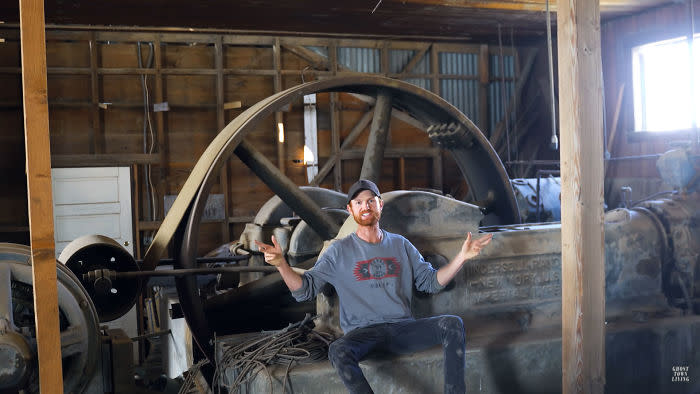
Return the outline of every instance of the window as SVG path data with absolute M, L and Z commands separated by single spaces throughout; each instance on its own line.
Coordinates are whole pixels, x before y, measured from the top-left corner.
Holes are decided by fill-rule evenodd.
M 656 132 L 686 130 L 693 128 L 698 122 L 697 114 L 700 110 L 700 34 L 693 39 L 693 62 L 690 61 L 690 51 L 687 37 L 655 42 L 632 48 L 633 68 L 635 131 L 651 131 Z

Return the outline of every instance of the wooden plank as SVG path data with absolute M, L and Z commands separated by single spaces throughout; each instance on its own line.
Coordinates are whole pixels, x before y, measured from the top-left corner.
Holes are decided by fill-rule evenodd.
M 46 30 L 46 37 L 47 41 L 89 41 L 92 37 L 92 32 L 86 31 L 73 31 L 51 30 Z
M 385 148 L 384 158 L 391 158 L 395 159 L 401 157 L 408 159 L 413 158 L 432 158 L 441 151 L 439 148 L 426 148 L 422 147 L 410 148 L 407 147 L 403 148 Z M 364 157 L 365 153 L 365 149 L 348 149 L 341 152 L 342 159 L 359 159 Z
M 22 70 L 21 67 L 0 67 L 0 74 L 21 74 Z
M 130 67 L 114 68 L 103 68 L 105 67 L 97 69 L 98 74 L 103 75 L 154 75 L 156 72 L 156 70 L 147 68 Z M 60 71 L 59 69 L 54 72 Z
M 381 66 L 380 73 L 386 76 L 389 74 L 389 54 L 388 41 L 383 41 L 382 44 L 380 51 L 380 60 Z
M 298 37 L 288 36 L 286 37 L 280 37 L 280 44 L 283 46 L 291 45 L 306 46 L 318 46 L 322 47 L 331 45 L 332 40 L 328 38 L 306 37 Z
M 105 141 L 103 128 L 101 127 L 103 118 L 102 112 L 98 105 L 100 101 L 99 92 L 99 77 L 97 70 L 99 66 L 98 62 L 97 45 L 96 35 L 93 31 L 90 36 L 89 46 L 90 58 L 91 108 L 90 112 L 91 116 L 91 128 L 89 136 L 90 142 L 89 153 L 104 153 L 104 147 Z
M 61 75 L 65 74 L 70 75 L 92 75 L 92 70 L 88 67 L 47 67 L 47 73 L 51 75 Z
M 433 188 L 437 190 L 443 190 L 443 162 L 442 164 L 443 157 L 440 149 L 436 147 L 434 153 L 432 157 L 432 174 Z
M 421 130 L 426 130 L 427 126 L 420 121 L 413 117 L 409 114 L 405 112 L 395 108 L 392 111 L 391 115 L 396 118 L 408 124 Z M 372 106 L 374 106 L 376 102 L 376 98 L 360 94 L 352 93 L 350 95 Z
M 380 49 L 384 46 L 381 40 L 361 39 L 337 39 L 336 42 L 336 46 L 341 47 L 347 47 Z
M 55 253 L 50 153 L 49 122 L 46 65 L 46 49 L 43 0 L 20 0 L 20 26 L 26 162 L 28 196 L 34 308 L 39 370 L 39 386 L 42 393 L 63 393 L 62 366 Z
M 104 31 L 97 31 L 97 38 L 99 41 L 122 42 L 154 41 L 159 34 L 154 33 L 134 32 L 126 32 Z
M 340 119 L 338 111 L 339 97 L 337 92 L 331 92 L 329 95 L 331 134 L 331 150 L 332 154 L 338 154 L 340 151 Z M 338 47 L 337 40 L 332 40 L 332 41 L 328 48 L 330 67 L 329 71 L 333 72 L 333 75 L 337 75 L 339 68 L 337 60 L 337 51 Z M 340 160 L 333 168 L 333 183 L 335 191 L 342 191 L 342 163 Z
M 223 37 L 219 35 L 215 41 L 215 65 L 217 73 L 216 87 L 217 109 L 217 124 L 218 130 L 222 130 L 225 126 L 225 109 L 223 62 Z M 224 212 L 226 219 L 229 215 L 229 199 L 230 199 L 228 187 L 228 166 L 229 162 L 227 161 L 220 171 L 220 188 L 224 198 Z M 221 229 L 222 239 L 222 243 L 229 242 L 230 235 L 229 232 L 229 223 L 223 220 Z M 242 104 L 238 101 L 238 108 Z
M 302 46 L 298 45 L 284 45 L 284 49 L 292 53 L 308 62 L 314 69 L 319 70 L 330 70 L 330 64 L 329 59 L 317 53 Z
M 245 75 L 266 76 L 275 76 L 278 72 L 275 70 L 268 70 L 246 69 L 234 69 L 228 68 L 224 70 L 224 75 Z M 291 70 L 291 73 L 297 75 L 299 74 L 299 70 Z M 284 71 L 290 72 L 290 70 L 286 70 Z
M 101 166 L 120 166 L 136 164 L 159 164 L 159 154 L 72 154 L 68 155 L 62 154 L 61 155 L 51 155 L 51 163 L 52 167 L 78 167 Z
M 282 91 L 282 83 L 280 71 L 281 69 L 281 47 L 279 38 L 276 38 L 273 46 L 273 62 L 275 71 L 274 82 L 274 89 L 275 93 Z M 280 138 L 275 138 L 277 145 L 277 150 L 278 168 L 283 175 L 285 172 L 285 145 L 284 140 L 280 140 Z M 282 112 L 278 111 L 275 114 L 275 126 L 276 132 L 272 135 L 279 136 L 284 136 L 284 117 Z M 282 126 L 282 131 L 279 130 L 281 124 Z
M 163 68 L 160 72 L 164 75 L 217 75 L 218 70 L 214 69 L 209 69 L 187 68 Z
M 273 46 L 275 38 L 268 36 L 255 36 L 233 35 L 224 35 L 223 38 L 223 45 L 251 45 L 258 46 L 262 45 Z
M 480 44 L 468 44 L 446 43 L 437 43 L 432 46 L 438 52 L 448 52 L 467 53 L 471 53 L 478 54 L 480 50 Z
M 331 141 L 331 151 L 334 156 L 340 153 L 340 116 L 337 108 L 339 100 L 338 99 L 338 92 L 331 92 L 330 95 Z M 342 164 L 339 160 L 333 167 L 333 184 L 336 191 L 342 191 Z
M 623 83 L 620 87 L 618 93 L 615 109 L 610 130 L 610 134 L 607 142 L 608 154 L 612 156 L 613 145 L 615 141 L 615 137 L 617 132 L 619 119 L 624 93 L 625 84 Z M 605 176 L 609 176 L 608 168 L 611 162 L 606 160 L 604 167 Z
M 425 45 L 418 51 L 402 69 L 399 74 L 407 74 L 411 72 L 420 61 L 424 57 L 431 47 L 430 43 Z M 415 75 L 411 75 L 411 77 L 416 77 Z M 430 76 L 425 76 L 428 77 Z
M 571 0 L 558 3 L 557 24 L 559 81 L 566 81 L 567 89 L 559 89 L 559 105 L 561 140 L 561 186 L 562 298 L 562 393 L 603 393 L 605 384 L 605 257 L 603 207 L 603 168 L 602 75 L 599 1 Z
M 339 151 L 332 154 L 310 183 L 311 185 L 318 186 L 323 180 L 333 167 L 337 164 L 341 157 L 341 153 L 349 146 L 353 144 L 361 134 L 364 129 L 368 126 L 373 117 L 374 109 L 367 111 L 355 125 L 345 139 L 340 147 Z
M 389 41 L 389 48 L 399 50 L 412 50 L 421 51 L 423 48 L 432 46 L 434 44 L 430 42 L 406 41 Z
M 489 52 L 488 45 L 485 44 L 480 46 L 479 59 L 479 103 L 478 101 L 479 111 L 478 128 L 488 136 L 490 132 L 488 129 L 489 124 L 488 111 L 489 111 L 488 104 L 488 89 L 490 80 L 489 63 Z
M 439 72 L 438 49 L 438 45 L 433 45 L 430 51 L 430 71 L 433 76 L 431 82 L 431 91 L 438 95 L 440 94 L 439 81 Z
M 155 113 L 156 130 L 158 153 L 160 160 L 160 168 L 158 180 L 158 185 L 163 185 L 162 194 L 165 195 L 170 193 L 166 179 L 168 179 L 169 169 L 168 163 L 169 161 L 169 152 L 168 139 L 165 130 L 165 117 L 164 112 L 160 111 Z M 157 35 L 153 37 L 154 49 L 154 68 L 156 73 L 154 79 L 155 90 L 154 94 L 155 98 L 154 104 L 160 103 L 164 102 L 164 87 L 162 69 L 161 35 Z M 162 213 L 165 217 L 164 210 L 155 210 Z M 155 200 L 161 205 L 160 198 Z M 156 184 L 156 190 L 159 188 Z
M 382 165 L 382 161 L 387 144 L 387 136 L 389 135 L 393 97 L 385 90 L 380 90 L 377 96 L 373 119 L 371 124 L 369 136 L 361 170 L 360 179 L 367 179 L 376 183 L 380 183 Z

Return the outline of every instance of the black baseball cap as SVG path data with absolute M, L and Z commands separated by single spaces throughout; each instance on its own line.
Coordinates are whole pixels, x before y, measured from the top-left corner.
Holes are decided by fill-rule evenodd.
M 369 180 L 364 179 L 360 179 L 350 187 L 347 197 L 347 204 L 349 204 L 352 199 L 363 190 L 368 190 L 375 194 L 375 196 L 380 196 L 380 193 L 375 183 Z

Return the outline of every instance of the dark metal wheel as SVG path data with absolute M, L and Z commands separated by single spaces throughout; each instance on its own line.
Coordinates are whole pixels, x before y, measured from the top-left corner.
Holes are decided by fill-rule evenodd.
M 516 199 L 506 172 L 497 154 L 481 131 L 462 113 L 437 95 L 403 81 L 374 76 L 355 76 L 334 78 L 302 84 L 271 96 L 248 109 L 227 125 L 212 142 L 196 165 L 164 221 L 146 255 L 143 269 L 152 270 L 171 239 L 177 250 L 178 265 L 184 268 L 194 267 L 200 219 L 211 188 L 223 165 L 234 153 L 302 219 L 324 239 L 331 239 L 337 232 L 338 226 L 288 178 L 276 171 L 274 166 L 252 146 L 244 141 L 244 137 L 255 129 L 257 124 L 275 112 L 308 94 L 324 92 L 348 92 L 377 98 L 375 116 L 386 116 L 392 107 L 403 111 L 424 125 L 430 137 L 451 152 L 469 187 L 471 200 L 483 206 L 486 212 L 483 225 L 520 223 Z M 177 279 L 177 287 L 182 307 L 196 341 L 205 354 L 212 359 L 212 331 L 194 278 Z M 376 171 L 383 157 L 383 146 L 371 142 L 377 138 L 371 134 L 362 171 Z
M 4 294 L 4 301 L 0 306 L 0 353 L 5 357 L 0 357 L 0 392 L 17 392 L 21 390 L 30 393 L 39 392 L 34 314 L 32 270 L 30 260 L 30 249 L 23 245 L 0 243 L 0 294 Z M 98 379 L 100 356 L 100 343 L 97 313 L 86 291 L 70 270 L 61 264 L 57 264 L 58 301 L 64 393 L 82 393 Z

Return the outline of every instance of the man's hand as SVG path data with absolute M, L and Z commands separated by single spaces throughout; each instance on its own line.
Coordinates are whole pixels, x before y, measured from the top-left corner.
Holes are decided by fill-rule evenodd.
M 493 234 L 488 234 L 483 236 L 478 239 L 472 239 L 472 234 L 469 232 L 465 241 L 462 246 L 460 253 L 461 253 L 465 260 L 473 258 L 479 255 L 482 249 L 488 245 L 492 241 Z
M 254 241 L 258 247 L 259 251 L 263 252 L 265 261 L 270 264 L 278 268 L 279 273 L 287 286 L 291 291 L 295 291 L 301 288 L 303 284 L 301 275 L 293 270 L 297 269 L 290 267 L 283 255 L 282 249 L 277 242 L 274 236 L 272 238 L 273 245 L 269 245 L 256 240 Z
M 271 237 L 273 244 L 274 245 L 270 245 L 254 240 L 255 243 L 258 247 L 259 251 L 263 252 L 264 256 L 264 259 L 267 263 L 277 267 L 286 262 L 281 248 L 277 242 L 274 236 Z
M 482 249 L 492 241 L 493 234 L 488 234 L 478 239 L 474 240 L 470 231 L 459 252 L 450 263 L 440 268 L 437 272 L 437 280 L 440 285 L 445 286 L 450 282 L 465 263 L 466 261 L 479 255 Z

